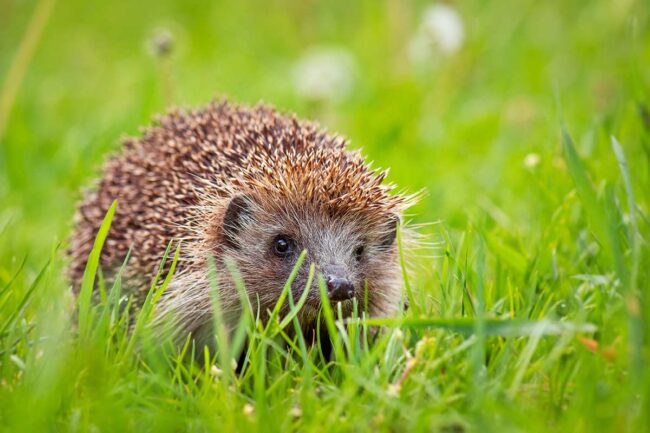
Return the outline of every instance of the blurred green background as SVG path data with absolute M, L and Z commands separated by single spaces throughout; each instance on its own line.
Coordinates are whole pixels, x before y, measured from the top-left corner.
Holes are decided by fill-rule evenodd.
M 390 179 L 409 192 L 425 189 L 427 195 L 413 211 L 415 221 L 441 220 L 453 228 L 464 228 L 477 209 L 517 232 L 535 232 L 545 225 L 562 196 L 555 193 L 570 180 L 560 160 L 559 123 L 563 118 L 577 139 L 579 150 L 598 173 L 617 175 L 607 136 L 615 132 L 628 151 L 631 162 L 648 158 L 640 139 L 643 126 L 638 111 L 647 102 L 650 79 L 650 41 L 648 3 L 640 1 L 548 2 L 525 1 L 437 3 L 448 6 L 461 21 L 462 35 L 450 51 L 437 39 L 456 35 L 442 16 L 442 37 L 427 12 L 435 3 L 419 1 L 339 1 L 209 2 L 187 1 L 89 2 L 70 0 L 55 2 L 17 92 L 0 146 L 0 222 L 15 221 L 3 237 L 0 257 L 3 262 L 27 252 L 39 259 L 68 234 L 80 186 L 90 186 L 108 152 L 118 149 L 120 136 L 132 135 L 171 105 L 197 106 L 222 95 L 240 103 L 268 102 L 283 110 L 321 121 L 326 128 L 346 136 L 378 165 L 391 168 Z M 6 76 L 37 4 L 32 1 L 0 0 L 0 77 Z M 303 88 L 322 81 L 317 78 L 300 85 L 300 65 L 316 54 L 344 67 L 340 78 L 311 93 Z M 171 38 L 171 53 L 158 57 L 150 45 L 162 38 Z M 640 180 L 648 181 L 647 164 L 635 169 Z
M 289 425 L 302 431 L 380 429 L 393 432 L 413 429 L 462 432 L 464 423 L 496 431 L 640 431 L 648 425 L 650 305 L 648 298 L 650 259 L 650 7 L 647 1 L 467 1 L 449 2 L 382 0 L 342 1 L 162 1 L 0 0 L 0 429 L 11 424 L 10 431 L 82 430 L 222 431 L 224 418 L 235 432 L 243 425 L 287 431 Z M 263 101 L 322 123 L 329 130 L 346 136 L 378 166 L 390 168 L 389 179 L 408 192 L 426 192 L 411 212 L 414 223 L 443 222 L 420 229 L 445 242 L 421 255 L 413 285 L 421 295 L 415 304 L 433 318 L 472 320 L 484 313 L 488 318 L 592 322 L 597 333 L 542 338 L 524 333 L 517 338 L 493 337 L 483 342 L 441 329 L 395 329 L 362 357 L 318 374 L 288 356 L 268 366 L 269 387 L 248 374 L 235 388 L 179 365 L 170 376 L 166 362 L 154 365 L 122 348 L 128 334 L 125 326 L 113 323 L 106 338 L 77 339 L 71 296 L 62 272 L 65 243 L 82 188 L 91 187 L 107 155 L 118 150 L 122 136 L 139 134 L 139 128 L 172 105 L 196 107 L 222 96 L 246 105 Z M 587 169 L 583 171 L 560 138 L 565 124 Z M 629 171 L 619 168 L 610 139 L 613 134 L 622 145 Z M 637 200 L 633 204 L 623 174 L 629 172 Z M 417 366 L 404 354 L 425 348 Z M 36 276 L 50 256 L 55 262 L 40 280 Z M 304 406 L 304 418 L 291 413 L 295 404 Z M 259 362 L 251 370 L 264 372 L 268 363 Z M 383 364 L 372 357 L 381 352 Z

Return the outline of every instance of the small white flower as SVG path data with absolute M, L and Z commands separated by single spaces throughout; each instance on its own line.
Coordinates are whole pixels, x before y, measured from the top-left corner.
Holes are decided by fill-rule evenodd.
M 290 409 L 289 414 L 294 418 L 300 418 L 302 415 L 302 411 L 300 407 L 299 406 L 295 406 Z
M 173 50 L 174 42 L 174 38 L 170 30 L 163 28 L 159 28 L 153 33 L 148 42 L 150 52 L 157 57 L 165 57 L 171 54 Z
M 315 101 L 331 100 L 337 102 L 346 98 L 353 88 L 356 72 L 356 62 L 352 54 L 345 49 L 334 47 L 322 47 L 312 49 L 305 53 L 295 64 L 293 70 L 293 79 L 296 92 L 304 98 Z
M 387 394 L 392 397 L 396 397 L 399 396 L 401 390 L 401 386 L 398 382 L 394 384 L 389 384 L 387 390 Z
M 420 357 L 423 353 L 427 346 L 430 340 L 429 338 L 425 336 L 420 340 L 417 342 L 415 350 L 416 356 L 416 357 Z
M 426 63 L 437 51 L 447 55 L 450 55 L 458 51 L 462 47 L 465 37 L 464 25 L 462 19 L 454 7 L 440 3 L 436 3 L 425 9 L 422 15 L 421 23 L 418 30 L 411 40 L 409 46 L 409 54 L 412 61 L 416 63 Z
M 456 10 L 448 5 L 439 3 L 428 7 L 423 13 L 422 26 L 422 32 L 436 42 L 440 49 L 444 52 L 450 54 L 459 50 L 463 44 L 464 38 L 464 25 L 462 19 Z
M 249 416 L 251 416 L 254 412 L 254 406 L 248 403 L 246 403 L 243 407 L 242 412 L 243 410 L 244 415 Z
M 539 155 L 535 153 L 530 153 L 525 156 L 525 157 L 523 161 L 524 167 L 525 167 L 529 169 L 533 169 L 539 165 L 541 161 L 541 159 Z

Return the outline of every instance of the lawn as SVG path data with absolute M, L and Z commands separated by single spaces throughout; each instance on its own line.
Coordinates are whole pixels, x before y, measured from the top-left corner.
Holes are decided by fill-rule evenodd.
M 0 0 L 0 429 L 12 432 L 69 431 L 424 431 L 573 432 L 650 431 L 650 125 L 650 7 L 646 1 L 469 1 L 446 3 L 395 0 L 329 1 L 185 1 L 89 2 L 78 0 Z M 406 285 L 413 294 L 404 317 L 384 319 L 379 335 L 364 333 L 371 322 L 343 324 L 326 308 L 327 326 L 336 331 L 330 360 L 298 339 L 285 341 L 284 332 L 295 323 L 281 318 L 265 327 L 244 321 L 239 336 L 248 338 L 246 362 L 235 371 L 231 363 L 241 338 L 230 342 L 218 332 L 221 350 L 207 356 L 152 339 L 147 330 L 156 294 L 140 309 L 118 307 L 120 284 L 103 287 L 107 295 L 98 304 L 74 299 L 65 275 L 67 240 L 82 189 L 91 188 L 107 155 L 119 149 L 121 137 L 132 135 L 171 105 L 198 106 L 223 96 L 240 103 L 266 102 L 309 119 L 345 136 L 378 167 L 390 167 L 389 179 L 403 191 L 424 193 L 408 218 L 429 241 L 416 251 L 403 250 Z M 127 315 L 141 325 L 128 332 Z

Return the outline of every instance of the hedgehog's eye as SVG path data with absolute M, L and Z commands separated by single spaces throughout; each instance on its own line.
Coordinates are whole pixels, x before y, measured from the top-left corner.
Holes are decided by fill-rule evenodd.
M 275 238 L 273 245 L 273 251 L 276 256 L 281 257 L 286 257 L 293 253 L 295 249 L 295 241 L 289 237 L 285 235 L 280 235 Z
M 356 247 L 354 251 L 354 255 L 357 261 L 360 261 L 362 258 L 364 251 L 364 246 L 362 245 L 360 245 Z

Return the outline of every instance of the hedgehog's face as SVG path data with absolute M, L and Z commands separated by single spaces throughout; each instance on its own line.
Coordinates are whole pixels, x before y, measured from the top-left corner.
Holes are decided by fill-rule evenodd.
M 300 268 L 292 285 L 294 300 L 299 297 L 307 285 L 310 265 L 314 265 L 317 275 L 321 275 L 326 285 L 329 299 L 333 302 L 341 302 L 345 315 L 352 311 L 353 299 L 357 299 L 361 311 L 366 301 L 371 314 L 388 313 L 397 307 L 399 299 L 399 268 L 397 260 L 396 234 L 398 217 L 392 213 L 381 217 L 347 213 L 340 216 L 333 216 L 320 207 L 274 202 L 265 206 L 247 196 L 238 195 L 231 199 L 223 218 L 223 254 L 235 259 L 249 292 L 257 296 L 263 309 L 273 308 L 302 251 L 307 250 L 306 260 Z M 305 311 L 313 313 L 319 309 L 321 299 L 316 276 L 309 289 Z

